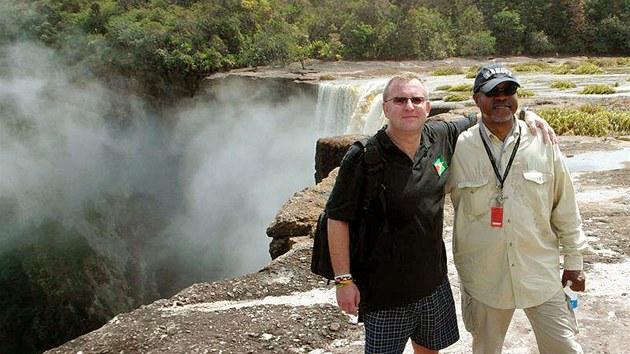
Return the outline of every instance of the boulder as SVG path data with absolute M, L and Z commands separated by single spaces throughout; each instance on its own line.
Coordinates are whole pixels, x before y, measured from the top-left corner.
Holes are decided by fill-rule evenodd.
M 315 159 L 315 186 L 306 188 L 296 193 L 283 205 L 266 231 L 267 235 L 272 238 L 269 248 L 270 256 L 274 259 L 288 252 L 294 244 L 292 238 L 308 236 L 312 238 L 319 215 L 324 209 L 329 195 L 334 185 L 342 158 L 350 147 L 355 141 L 367 138 L 367 135 L 346 135 L 341 136 L 321 138 L 317 141 Z
M 267 235 L 273 238 L 270 244 L 269 250 L 272 260 L 287 252 L 291 249 L 292 242 L 289 238 L 313 235 L 319 214 L 323 211 L 328 197 L 337 177 L 338 167 L 328 174 L 328 176 L 315 186 L 303 189 L 302 191 L 296 193 L 283 205 L 266 231 Z
M 345 135 L 341 136 L 321 138 L 317 141 L 315 159 L 315 184 L 320 183 L 334 168 L 339 167 L 342 159 L 350 146 L 356 141 L 370 137 L 367 135 Z

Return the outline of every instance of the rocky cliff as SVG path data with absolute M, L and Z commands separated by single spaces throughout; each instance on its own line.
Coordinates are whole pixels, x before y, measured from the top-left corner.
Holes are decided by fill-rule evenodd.
M 216 282 L 191 285 L 171 298 L 159 300 L 129 313 L 121 313 L 102 327 L 54 349 L 50 353 L 310 353 L 355 353 L 363 351 L 362 327 L 356 324 L 356 318 L 344 315 L 336 306 L 333 287 L 322 279 L 310 273 L 311 234 L 318 214 L 323 208 L 335 177 L 335 168 L 348 147 L 358 136 L 329 140 L 323 139 L 318 142 L 316 158 L 316 186 L 299 191 L 284 204 L 266 231 L 271 240 L 269 250 L 273 260 L 258 272 Z M 630 337 L 617 335 L 627 331 L 630 317 L 630 304 L 627 290 L 630 286 L 630 251 L 627 221 L 630 216 L 629 184 L 630 170 L 627 166 L 603 172 L 578 173 L 574 175 L 580 208 L 591 247 L 585 259 L 587 275 L 587 291 L 581 295 L 578 315 L 581 331 L 578 338 L 587 353 L 624 353 L 630 346 Z M 505 341 L 505 352 L 536 353 L 535 339 L 524 315 L 518 311 Z M 628 148 L 628 143 L 609 138 L 561 137 L 561 148 L 566 155 L 588 151 Z M 399 71 L 401 63 L 369 63 L 370 70 L 356 70 L 356 64 L 333 63 L 332 71 L 337 77 L 358 79 L 386 75 Z M 549 99 L 545 98 L 522 99 L 520 104 L 540 109 L 553 106 L 576 106 L 590 101 L 612 106 L 627 106 L 627 95 L 608 98 Z M 442 353 L 469 353 L 471 340 L 460 319 L 460 334 L 463 339 Z M 449 249 L 452 227 L 452 208 L 446 199 L 444 240 Z M 453 265 L 449 262 L 449 274 L 455 298 L 459 300 L 459 287 Z M 458 65 L 469 66 L 473 64 L 450 59 L 444 62 L 430 62 L 423 70 L 439 65 Z M 282 76 L 277 72 L 268 72 L 269 77 Z M 512 58 L 512 64 L 525 58 Z M 441 107 L 435 106 L 435 113 L 441 113 Z M 261 73 L 243 73 L 262 77 Z M 315 80 L 316 76 L 305 78 Z
M 267 235 L 272 238 L 269 250 L 272 260 L 289 251 L 293 242 L 290 238 L 306 236 L 311 236 L 314 231 L 314 226 L 320 213 L 323 209 L 336 177 L 336 170 L 349 147 L 352 143 L 366 137 L 359 135 L 350 135 L 341 137 L 321 138 L 316 142 L 315 167 L 315 175 L 316 185 L 312 188 L 307 188 L 297 193 L 284 204 L 270 225 L 267 229 Z
M 343 314 L 335 305 L 334 288 L 323 279 L 310 273 L 311 232 L 318 214 L 323 207 L 336 174 L 335 170 L 314 187 L 297 192 L 282 208 L 267 231 L 273 239 L 270 250 L 275 256 L 268 266 L 255 273 L 211 283 L 194 284 L 169 299 L 162 299 L 131 312 L 118 315 L 102 327 L 46 353 L 312 353 L 358 353 L 363 351 L 363 327 L 356 324 L 356 318 Z M 591 248 L 585 260 L 587 275 L 587 291 L 581 294 L 578 315 L 581 331 L 578 338 L 587 353 L 623 353 L 630 347 L 630 339 L 617 334 L 627 331 L 630 318 L 630 304 L 627 291 L 630 274 L 628 236 L 626 225 L 630 213 L 628 193 L 615 194 L 614 190 L 627 191 L 630 175 L 630 165 L 623 168 L 609 171 L 603 177 L 599 172 L 581 173 L 576 180 L 580 206 Z M 505 352 L 536 353 L 535 339 L 525 316 L 517 311 L 505 342 Z M 607 138 L 561 137 L 561 147 L 569 156 L 576 152 L 616 149 L 630 146 L 627 142 Z M 441 353 L 470 353 L 470 338 L 459 317 L 461 340 Z M 447 198 L 445 210 L 445 239 L 449 258 L 452 226 L 452 208 Z M 449 274 L 455 298 L 459 299 L 459 288 L 453 264 L 449 259 Z M 340 147 L 353 139 L 336 141 Z

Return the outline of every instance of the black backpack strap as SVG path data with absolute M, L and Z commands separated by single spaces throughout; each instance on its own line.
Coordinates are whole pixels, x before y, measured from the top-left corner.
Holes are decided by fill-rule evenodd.
M 364 213 L 369 208 L 373 200 L 375 200 L 378 196 L 385 218 L 383 228 L 384 233 L 389 233 L 389 225 L 387 215 L 387 205 L 385 195 L 385 185 L 383 184 L 384 166 L 384 162 L 376 136 L 372 136 L 359 142 L 363 149 L 363 155 L 366 171 L 366 186 L 364 198 L 362 202 L 362 206 Z

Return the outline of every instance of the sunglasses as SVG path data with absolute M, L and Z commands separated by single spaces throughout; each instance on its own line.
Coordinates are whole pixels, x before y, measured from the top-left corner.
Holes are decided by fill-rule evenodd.
M 503 94 L 504 95 L 510 96 L 516 94 L 517 90 L 518 90 L 518 86 L 514 85 L 510 85 L 503 88 L 495 88 L 485 94 L 486 96 L 491 97 L 495 97 Z
M 404 97 L 396 96 L 385 100 L 386 101 L 384 102 L 393 101 L 394 104 L 399 105 L 406 105 L 408 101 L 411 101 L 412 105 L 417 106 L 422 104 L 428 100 L 424 97 L 416 96 L 418 97 Z

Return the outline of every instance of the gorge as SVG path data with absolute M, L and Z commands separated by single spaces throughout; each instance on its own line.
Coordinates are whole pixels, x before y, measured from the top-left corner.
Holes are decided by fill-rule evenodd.
M 12 69 L 0 77 L 0 99 L 4 112 L 0 121 L 2 140 L 0 191 L 1 228 L 0 245 L 0 289 L 1 295 L 0 353 L 39 352 L 99 327 L 116 314 L 126 312 L 160 298 L 169 297 L 192 283 L 221 279 L 255 271 L 269 262 L 268 245 L 265 229 L 282 203 L 295 191 L 313 183 L 312 163 L 317 132 L 314 122 L 316 91 L 303 84 L 285 84 L 286 80 L 220 79 L 209 82 L 204 92 L 157 117 L 146 109 L 141 98 L 111 90 L 92 78 L 81 78 L 63 66 L 51 50 L 32 44 L 24 43 L 3 48 L 3 67 Z

